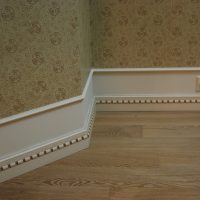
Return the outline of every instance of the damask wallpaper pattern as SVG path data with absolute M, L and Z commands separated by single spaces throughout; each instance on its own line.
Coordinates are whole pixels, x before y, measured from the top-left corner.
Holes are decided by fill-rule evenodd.
M 58 101 L 75 96 L 80 94 L 84 86 L 91 66 L 99 68 L 114 67 L 169 67 L 200 66 L 200 0 L 0 0 L 0 118 L 15 114 Z
M 75 96 L 80 94 L 84 85 L 91 64 L 90 39 L 90 25 L 89 0 L 0 0 L 0 118 L 15 114 L 51 103 Z
M 200 0 L 96 0 L 98 1 L 93 0 L 91 6 L 92 17 L 93 57 L 93 66 L 98 68 L 115 67 L 160 67 L 165 66 L 167 67 L 200 66 Z

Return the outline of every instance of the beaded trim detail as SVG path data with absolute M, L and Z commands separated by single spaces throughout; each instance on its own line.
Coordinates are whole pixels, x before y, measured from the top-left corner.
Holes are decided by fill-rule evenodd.
M 94 104 L 91 112 L 89 118 L 90 119 L 87 131 L 86 131 L 87 133 L 82 136 L 80 136 L 71 140 L 67 141 L 61 143 L 44 150 L 37 153 L 35 153 L 29 156 L 27 156 L 23 158 L 4 165 L 2 166 L 0 166 L 0 172 L 2 172 L 4 171 L 20 165 L 24 163 L 30 162 L 31 161 L 49 154 L 71 146 L 89 138 L 91 135 L 94 122 L 95 116 L 95 104 Z

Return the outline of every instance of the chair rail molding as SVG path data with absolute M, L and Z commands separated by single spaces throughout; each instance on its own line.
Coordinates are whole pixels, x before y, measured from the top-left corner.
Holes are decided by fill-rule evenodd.
M 95 118 L 95 111 L 190 111 L 200 111 L 200 93 L 196 89 L 196 77 L 200 75 L 200 67 L 187 68 L 186 66 L 181 68 L 120 68 L 92 69 L 90 73 L 82 95 L 45 106 L 22 113 L 5 118 L 0 119 L 0 182 L 4 181 L 32 170 L 89 147 L 93 123 Z

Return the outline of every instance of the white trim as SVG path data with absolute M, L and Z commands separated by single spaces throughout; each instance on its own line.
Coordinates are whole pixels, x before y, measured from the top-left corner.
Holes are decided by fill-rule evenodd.
M 2 182 L 30 171 L 42 166 L 43 166 L 52 162 L 70 155 L 84 149 L 88 148 L 90 140 L 89 137 L 88 139 L 82 140 L 82 141 L 69 146 L 70 147 L 60 149 L 44 155 L 43 156 L 39 156 L 35 155 L 35 158 L 30 160 L 31 161 L 23 162 L 20 164 L 18 164 L 13 167 L 6 170 L 0 172 L 0 182 Z
M 85 122 L 83 129 L 73 133 L 70 137 L 68 136 L 56 139 L 42 146 L 38 146 L 37 148 L 24 152 L 20 154 L 15 154 L 14 156 L 5 158 L 4 160 L 1 160 L 0 173 L 1 174 L 0 179 L 0 183 L 14 177 L 22 174 L 44 165 L 52 162 L 84 149 L 89 147 L 90 139 L 93 125 L 95 117 L 95 101 L 93 100 L 92 104 Z
M 192 96 L 150 96 L 145 96 L 110 96 L 96 97 L 97 111 L 200 111 L 200 97 L 198 96 L 190 97 Z
M 48 149 L 52 149 L 56 146 L 59 146 L 60 144 L 64 144 L 67 142 L 71 143 L 72 140 L 77 140 L 77 142 L 80 142 L 78 138 L 80 137 L 84 137 L 84 135 L 86 135 L 90 136 L 91 132 L 91 128 L 93 125 L 94 118 L 95 114 L 95 100 L 93 99 L 89 109 L 89 111 L 86 117 L 86 119 L 82 128 L 66 134 L 61 135 L 60 137 L 54 138 L 50 140 L 46 141 L 35 146 L 33 146 L 27 149 L 21 150 L 23 151 L 16 152 L 13 154 L 6 155 L 1 157 L 0 161 L 1 165 L 3 163 L 7 165 L 12 162 L 13 162 L 13 159 L 18 160 L 24 159 L 27 155 L 31 156 L 32 155 L 42 151 L 45 152 L 47 148 Z
M 179 72 L 188 71 L 199 71 L 200 73 L 200 67 L 167 67 L 169 68 L 164 67 L 162 68 L 104 68 L 98 69 L 100 68 L 93 69 L 93 73 L 96 72 L 116 72 L 114 73 L 119 72 L 170 72 L 181 71 Z
M 185 104 L 192 103 L 196 104 L 200 103 L 200 97 L 198 96 L 163 96 L 151 96 L 145 95 L 147 96 L 106 96 L 96 97 L 96 103 L 99 104 L 173 104 Z
M 89 134 L 85 134 L 81 136 L 81 131 L 79 134 L 77 131 L 76 135 L 76 138 L 72 139 L 62 140 L 62 143 L 60 140 L 55 142 L 42 147 L 35 149 L 36 152 L 36 150 L 39 152 L 34 153 L 29 151 L 24 152 L 24 154 L 20 154 L 14 157 L 6 158 L 6 159 L 1 161 L 2 163 L 5 162 L 7 162 L 6 163 L 2 165 L 0 170 L 3 171 L 14 167 L 23 163 L 28 162 L 39 157 L 41 157 L 49 154 L 50 153 L 57 151 L 64 148 L 69 147 L 69 146 L 82 141 L 89 138 Z M 44 148 L 42 150 L 38 151 L 39 148 Z M 23 156 L 26 154 L 28 154 L 27 156 Z M 78 134 L 79 136 L 78 138 L 77 136 Z M 47 146 L 49 145 L 49 147 Z M 19 158 L 20 157 L 22 158 Z M 14 159 L 16 160 L 13 160 Z
M 92 69 L 82 94 L 79 96 L 58 102 L 22 113 L 5 118 L 0 120 L 0 177 L 0 182 L 16 176 L 81 150 L 88 147 L 95 115 L 95 101 L 97 110 L 104 111 L 159 111 L 163 110 L 168 111 L 174 110 L 200 111 L 200 94 L 195 90 L 196 84 L 196 77 L 200 75 L 200 68 L 195 67 L 193 68 L 132 68 Z
M 110 69 L 109 73 L 105 72 L 103 73 L 99 72 L 93 73 L 93 82 L 94 92 L 95 96 L 129 96 L 136 95 L 134 96 L 146 95 L 150 95 L 154 96 L 161 95 L 168 95 L 175 96 L 180 95 L 185 96 L 196 96 L 194 95 L 200 96 L 200 93 L 196 92 L 196 77 L 200 74 L 200 70 L 195 71 L 191 70 L 186 71 L 184 70 L 175 71 L 178 69 L 172 69 L 164 71 L 164 69 L 159 69 L 163 71 L 151 71 L 149 74 L 149 68 L 146 72 L 143 68 L 140 72 L 138 68 L 137 71 L 131 69 L 130 71 L 125 71 L 121 72 Z
M 91 71 L 82 95 L 66 100 L 49 105 L 29 111 L 12 116 L 1 120 L 0 131 L 0 182 L 1 182 L 41 166 L 79 151 L 88 147 L 90 140 L 90 136 L 94 119 L 95 111 L 95 99 L 93 94 L 92 75 Z M 34 163 L 33 165 L 29 163 Z
M 94 70 L 93 78 L 94 94 L 97 98 L 98 103 L 97 106 L 97 111 L 177 111 L 200 111 L 199 99 L 200 101 L 200 93 L 196 91 L 196 77 L 198 77 L 200 73 L 200 68 L 147 68 L 149 69 L 144 68 L 128 69 L 100 69 Z

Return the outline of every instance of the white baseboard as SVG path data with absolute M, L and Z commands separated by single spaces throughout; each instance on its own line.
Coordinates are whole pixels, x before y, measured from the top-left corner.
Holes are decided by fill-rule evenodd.
M 200 111 L 200 93 L 196 91 L 196 79 L 200 72 L 200 68 L 175 68 L 143 69 L 138 69 L 96 69 L 94 72 L 93 79 L 94 95 L 96 96 L 97 106 L 97 111 Z
M 0 172 L 0 182 L 2 182 L 30 171 L 42 166 L 43 166 L 57 160 L 65 157 L 72 154 L 89 147 L 89 140 L 87 137 L 87 139 L 82 141 L 78 143 L 73 144 L 66 148 L 60 149 L 59 150 L 54 152 L 50 152 L 49 154 L 45 154 L 44 156 L 38 156 L 37 159 L 31 159 L 31 161 L 29 162 L 23 162 L 23 163 L 19 165 L 19 164 L 14 167 L 8 169 L 4 171 Z
M 4 181 L 59 159 L 86 148 L 89 146 L 90 139 L 95 113 L 95 106 L 98 111 L 200 111 L 200 93 L 196 91 L 196 77 L 200 75 L 200 68 L 162 68 L 150 69 L 139 68 L 135 69 L 92 69 L 82 95 L 66 100 L 52 104 L 36 109 L 6 118 L 0 120 L 0 182 Z
M 77 97 L 59 102 L 23 113 L 0 120 L 0 182 L 4 181 L 54 161 L 79 151 L 88 147 L 93 123 L 95 115 L 95 99 L 93 94 L 92 77 L 92 72 L 91 72 L 82 95 Z

